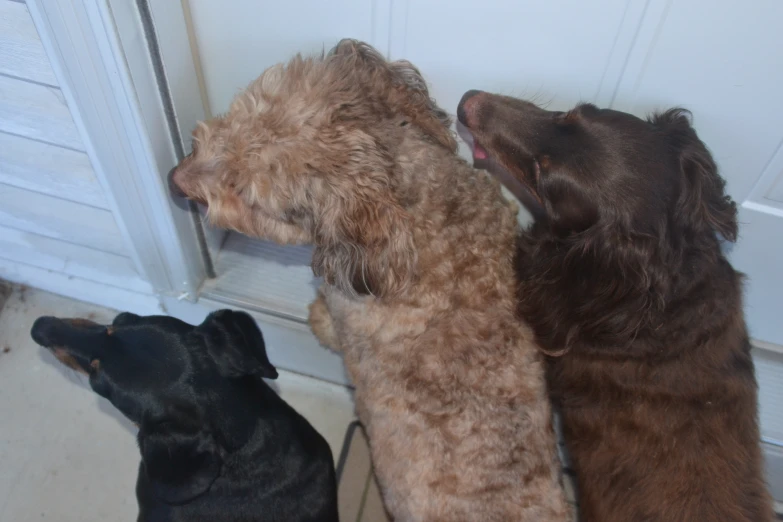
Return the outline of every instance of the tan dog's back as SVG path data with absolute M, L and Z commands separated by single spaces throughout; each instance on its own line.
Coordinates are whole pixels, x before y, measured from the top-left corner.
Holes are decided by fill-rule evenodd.
M 413 228 L 418 262 L 416 280 L 396 299 L 354 298 L 327 284 L 322 290 L 324 306 L 314 306 L 314 331 L 326 342 L 340 346 L 356 390 L 357 410 L 369 434 L 376 471 L 389 509 L 400 520 L 569 521 L 570 513 L 558 481 L 558 465 L 541 358 L 529 330 L 515 319 L 513 253 L 516 230 L 515 207 L 502 198 L 498 185 L 487 177 L 480 177 L 452 152 L 428 146 L 413 136 L 407 137 L 400 146 L 398 178 L 414 186 L 408 190 L 419 194 L 418 201 L 407 210 L 414 216 Z M 334 335 L 322 336 L 318 326 L 331 322 Z

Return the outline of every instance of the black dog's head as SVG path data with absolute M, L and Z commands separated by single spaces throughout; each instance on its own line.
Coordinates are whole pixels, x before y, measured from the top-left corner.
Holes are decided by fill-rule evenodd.
M 110 325 L 101 325 L 85 319 L 63 319 L 42 316 L 35 323 L 30 334 L 37 343 L 49 349 L 64 364 L 88 376 L 92 390 L 107 399 L 130 420 L 139 426 L 138 440 L 145 472 L 154 491 L 161 500 L 171 504 L 182 504 L 204 493 L 219 474 L 225 454 L 241 444 L 250 437 L 257 417 L 257 398 L 253 394 L 258 377 L 277 378 L 277 372 L 268 360 L 262 335 L 254 320 L 246 313 L 223 310 L 210 314 L 201 325 L 193 326 L 171 317 L 158 316 L 142 317 L 129 313 L 119 314 Z
M 570 349 L 573 343 L 625 347 L 646 330 L 659 329 L 663 321 L 660 314 L 670 302 L 682 299 L 722 257 L 717 233 L 734 242 L 738 232 L 736 204 L 725 194 L 725 185 L 707 148 L 696 135 L 687 111 L 674 109 L 643 120 L 632 115 L 584 104 L 566 112 L 546 111 L 526 101 L 471 90 L 463 96 L 458 108 L 458 119 L 474 136 L 474 158 L 485 161 L 505 181 L 530 194 L 536 223 L 522 238 L 520 272 L 524 289 L 521 298 L 522 314 L 531 322 L 543 347 L 555 353 Z

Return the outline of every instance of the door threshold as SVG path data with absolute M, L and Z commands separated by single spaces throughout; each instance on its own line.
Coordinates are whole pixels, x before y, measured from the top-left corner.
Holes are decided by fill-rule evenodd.
M 306 324 L 309 304 L 315 299 L 320 280 L 313 277 L 311 267 L 312 247 L 307 245 L 280 245 L 255 239 L 236 233 L 230 233 L 224 242 L 214 263 L 217 277 L 207 280 L 200 291 L 201 296 L 212 300 L 293 321 Z

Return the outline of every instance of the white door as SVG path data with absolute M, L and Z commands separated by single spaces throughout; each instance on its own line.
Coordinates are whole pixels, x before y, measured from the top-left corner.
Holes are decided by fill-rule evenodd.
M 474 16 L 475 4 L 451 1 L 361 0 L 292 0 L 285 2 L 234 0 L 230 2 L 149 0 L 147 13 L 153 24 L 182 138 L 186 142 L 198 114 L 218 114 L 227 110 L 233 97 L 266 68 L 298 53 L 319 53 L 346 36 L 368 41 L 389 57 L 407 57 L 420 66 L 433 85 L 433 91 L 443 107 L 453 112 L 463 91 L 475 87 L 521 95 L 558 93 L 555 102 L 563 105 L 598 97 L 606 77 L 616 77 L 617 70 L 606 70 L 614 52 L 616 39 L 629 10 L 624 0 L 610 0 L 600 14 L 583 2 L 561 0 L 544 4 L 495 1 L 481 5 L 482 16 Z M 201 291 L 202 296 L 304 322 L 317 285 L 311 276 L 309 248 L 284 248 L 231 233 L 211 252 L 216 277 L 206 282 Z M 539 21 L 559 19 L 558 26 L 569 38 L 581 41 L 577 48 L 565 39 L 543 46 L 550 28 Z M 118 0 L 111 2 L 119 12 L 126 4 Z
M 391 58 L 407 58 L 421 68 L 441 106 L 452 113 L 464 91 L 474 88 L 530 98 L 554 108 L 565 108 L 583 100 L 643 115 L 654 109 L 681 106 L 693 110 L 697 131 L 712 150 L 731 193 L 740 206 L 741 238 L 730 254 L 735 266 L 747 274 L 746 303 L 748 323 L 756 346 L 770 351 L 758 351 L 762 428 L 767 442 L 780 445 L 783 437 L 783 360 L 775 351 L 783 352 L 783 124 L 783 32 L 783 1 L 762 0 L 746 3 L 703 0 L 602 0 L 598 3 L 573 0 L 532 1 L 488 0 L 481 2 L 458 0 L 300 0 L 279 1 L 147 0 L 149 10 L 183 134 L 187 136 L 197 114 L 216 114 L 226 110 L 233 96 L 267 67 L 299 53 L 321 52 L 345 36 L 366 40 Z M 281 248 L 232 234 L 212 253 L 217 276 L 202 289 L 207 296 L 303 322 L 315 287 L 309 267 L 309 249 Z M 783 497 L 783 457 L 770 467 L 778 499 Z
M 783 19 L 783 3 L 777 0 L 756 0 L 746 3 L 722 1 L 719 10 L 711 0 L 690 0 L 681 2 L 654 1 L 640 28 L 636 44 L 631 50 L 613 102 L 615 108 L 639 114 L 656 108 L 680 105 L 693 111 L 695 128 L 710 148 L 728 183 L 728 190 L 740 206 L 740 239 L 730 254 L 734 265 L 749 276 L 746 288 L 746 313 L 752 338 L 783 346 L 783 123 L 783 35 L 780 30 Z
M 694 111 L 696 129 L 712 150 L 728 181 L 730 194 L 741 204 L 742 238 L 731 254 L 735 265 L 748 274 L 747 299 L 748 320 L 754 339 L 783 346 L 783 323 L 780 312 L 783 295 L 783 128 L 778 122 L 783 110 L 783 39 L 778 30 L 783 20 L 783 4 L 777 0 L 761 0 L 748 4 L 727 1 L 719 11 L 710 0 L 632 2 L 628 0 L 607 0 L 597 3 L 562 0 L 548 2 L 491 0 L 481 3 L 452 0 L 345 0 L 235 1 L 190 0 L 182 3 L 190 22 L 190 41 L 200 68 L 205 103 L 212 115 L 226 110 L 233 96 L 267 67 L 300 52 L 319 52 L 346 35 L 368 41 L 392 58 L 406 57 L 419 66 L 431 84 L 435 97 L 446 110 L 453 111 L 464 90 L 476 88 L 536 99 L 553 107 L 569 107 L 581 99 L 643 115 L 654 109 L 680 105 Z M 235 288 L 237 301 L 247 301 L 265 293 L 278 302 L 282 299 L 285 314 L 300 317 L 304 312 L 296 301 L 311 294 L 311 288 L 247 288 Z M 251 247 L 240 239 L 229 237 L 229 245 L 239 252 Z M 152 12 L 172 9 L 165 0 L 151 0 Z M 278 274 L 305 278 L 306 270 L 290 270 Z M 255 245 L 256 254 L 275 257 L 266 247 Z M 230 260 L 241 264 L 241 255 Z

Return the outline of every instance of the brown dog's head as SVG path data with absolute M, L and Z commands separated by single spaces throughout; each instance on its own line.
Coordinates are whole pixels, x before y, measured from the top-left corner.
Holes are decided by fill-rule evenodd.
M 348 292 L 368 293 L 381 296 L 397 293 L 410 281 L 415 261 L 409 217 L 399 201 L 395 171 L 395 149 L 411 127 L 437 145 L 457 150 L 447 115 L 435 105 L 418 70 L 406 61 L 388 62 L 370 46 L 353 40 L 342 40 L 328 55 L 314 58 L 295 57 L 289 63 L 268 69 L 234 100 L 227 115 L 200 124 L 194 132 L 193 152 L 171 172 L 171 182 L 188 197 L 207 205 L 209 219 L 218 226 L 235 229 L 246 234 L 283 243 L 310 242 L 315 244 L 313 271 Z
M 555 354 L 574 345 L 626 346 L 646 329 L 659 329 L 667 304 L 683 297 L 721 255 L 716 232 L 732 242 L 738 237 L 736 204 L 725 194 L 725 183 L 705 145 L 697 137 L 686 110 L 674 109 L 643 120 L 629 114 L 583 104 L 567 112 L 545 111 L 526 101 L 470 90 L 461 100 L 457 116 L 475 138 L 474 155 L 477 160 L 487 160 L 499 172 L 527 189 L 538 209 L 536 222 L 521 243 L 525 256 L 519 263 L 525 293 L 521 298 L 522 313 L 532 324 L 543 346 Z
M 673 109 L 644 120 L 625 113 L 583 104 L 567 112 L 546 111 L 526 101 L 477 91 L 468 91 L 460 103 L 457 116 L 475 137 L 474 153 L 480 160 L 486 156 L 524 185 L 542 207 L 552 231 L 564 235 L 581 232 L 594 225 L 614 222 L 631 231 L 645 232 L 662 225 L 661 220 L 670 220 L 669 225 L 690 233 L 718 232 L 732 242 L 737 236 L 736 205 L 724 192 L 725 181 L 719 176 L 712 157 L 691 126 L 688 111 Z

